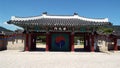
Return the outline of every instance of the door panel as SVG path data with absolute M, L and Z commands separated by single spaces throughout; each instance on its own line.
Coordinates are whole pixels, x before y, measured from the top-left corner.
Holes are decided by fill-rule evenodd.
M 51 44 L 51 50 L 54 51 L 69 51 L 70 49 L 69 45 L 70 47 L 69 40 L 69 34 L 63 33 L 53 33 L 51 37 L 51 41 L 52 39 Z

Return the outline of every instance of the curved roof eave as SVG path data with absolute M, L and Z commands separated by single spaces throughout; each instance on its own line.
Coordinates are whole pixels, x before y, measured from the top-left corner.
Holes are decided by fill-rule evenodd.
M 11 20 L 16 21 L 22 21 L 35 20 L 44 18 L 57 19 L 77 19 L 85 21 L 94 22 L 109 22 L 108 19 L 108 18 L 99 19 L 87 18 L 76 15 L 72 16 L 52 16 L 43 14 L 42 16 L 38 16 L 30 17 L 19 17 L 13 16 L 12 15 Z

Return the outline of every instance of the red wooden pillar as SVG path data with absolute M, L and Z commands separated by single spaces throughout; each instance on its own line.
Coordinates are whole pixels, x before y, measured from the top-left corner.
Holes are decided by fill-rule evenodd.
M 71 50 L 73 53 L 74 49 L 74 33 L 72 31 L 71 38 Z
M 26 40 L 25 51 L 29 51 L 29 34 L 26 34 Z
M 117 38 L 114 38 L 114 50 L 117 51 L 118 49 L 117 42 Z
M 31 50 L 33 50 L 33 34 L 31 34 Z
M 33 34 L 31 32 L 30 36 L 29 40 L 30 38 L 30 41 L 29 44 L 30 42 L 29 46 L 30 44 L 29 50 L 33 50 Z
M 4 35 L 1 35 L 0 38 L 0 50 L 3 50 L 4 48 L 4 42 L 5 44 L 4 39 L 5 41 Z
M 91 35 L 91 52 L 94 52 L 94 35 Z
M 87 41 L 87 38 L 85 32 L 84 34 L 84 50 L 86 50 L 87 44 L 86 45 Z
M 46 51 L 49 51 L 49 33 L 46 33 Z

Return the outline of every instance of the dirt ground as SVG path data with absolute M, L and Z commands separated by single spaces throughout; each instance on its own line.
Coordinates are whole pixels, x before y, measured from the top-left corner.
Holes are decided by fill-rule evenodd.
M 38 52 L 40 51 L 31 52 L 25 51 L 27 52 L 22 52 L 15 50 L 8 50 L 4 51 L 0 51 L 0 68 L 120 68 L 120 53 L 119 51 L 115 52 L 106 53 L 96 52 Z

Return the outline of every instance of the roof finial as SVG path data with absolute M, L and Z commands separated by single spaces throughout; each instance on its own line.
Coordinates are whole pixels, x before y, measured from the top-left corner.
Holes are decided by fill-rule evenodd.
M 75 12 L 74 15 L 78 15 L 79 14 Z
M 45 16 L 47 15 L 47 12 L 43 12 L 42 15 Z
M 47 14 L 47 12 L 43 12 L 43 14 Z

